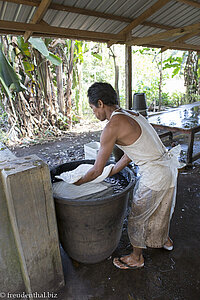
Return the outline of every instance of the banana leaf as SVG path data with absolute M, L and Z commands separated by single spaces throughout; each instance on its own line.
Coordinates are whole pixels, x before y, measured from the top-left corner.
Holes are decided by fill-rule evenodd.
M 23 54 L 24 55 L 28 56 L 30 59 L 31 55 L 31 54 L 28 47 L 29 47 L 29 44 L 26 42 L 25 44 L 24 39 L 21 35 L 20 37 L 17 37 L 17 43 L 19 48 Z
M 3 79 L 3 77 L 2 79 L 0 75 L 0 82 L 2 86 L 3 87 L 5 92 L 7 96 L 8 97 L 12 97 L 11 93 L 10 93 L 9 89 L 6 85 Z
M 30 37 L 28 41 L 32 44 L 32 46 L 40 52 L 46 59 L 50 60 L 53 64 L 58 66 L 62 64 L 62 60 L 57 56 L 50 52 L 48 50 L 44 42 L 41 38 L 36 38 Z
M 54 65 L 58 66 L 62 64 L 62 60 L 57 56 L 53 54 L 50 52 L 49 53 L 49 54 L 46 58 L 51 61 Z
M 8 90 L 11 85 L 14 84 L 14 89 L 18 92 L 23 91 L 25 87 L 24 87 L 20 81 L 20 80 L 13 68 L 5 56 L 2 49 L 2 45 L 0 45 L 0 73 L 1 83 L 7 95 L 10 97 L 10 95 L 8 95 Z

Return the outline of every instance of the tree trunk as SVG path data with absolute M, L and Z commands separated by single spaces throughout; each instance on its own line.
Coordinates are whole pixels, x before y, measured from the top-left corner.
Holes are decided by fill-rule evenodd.
M 161 110 L 162 102 L 162 59 L 163 61 L 162 57 L 163 59 L 162 55 L 162 51 L 161 53 L 161 60 L 160 61 L 161 63 L 159 72 L 160 74 L 159 89 L 159 112 Z
M 62 76 L 63 74 L 62 63 L 61 65 L 56 67 L 56 71 L 57 85 L 57 96 L 58 108 L 59 112 L 61 112 L 64 116 L 65 112 L 65 104 L 64 100 L 63 85 L 63 80 Z
M 75 44 L 74 40 L 71 40 L 70 54 L 69 59 L 68 69 L 67 80 L 66 100 L 66 112 L 68 119 L 69 128 L 71 129 L 72 127 L 72 98 L 71 100 L 72 95 L 72 91 L 73 73 L 73 64 L 74 48 L 74 44 Z
M 114 63 L 115 73 L 115 90 L 117 94 L 117 98 L 120 105 L 119 92 L 119 66 L 118 66 L 116 57 L 117 57 L 114 52 L 114 45 L 113 47 L 113 51 L 110 47 L 110 51 L 111 51 Z
M 198 69 L 197 74 L 198 72 L 198 95 L 200 95 L 200 52 L 198 52 L 197 55 Z
M 78 100 L 79 98 L 77 105 L 77 111 L 79 116 L 82 117 L 82 101 L 83 103 L 82 94 L 82 86 L 81 82 L 82 76 L 82 65 L 83 64 L 79 63 L 78 68 Z

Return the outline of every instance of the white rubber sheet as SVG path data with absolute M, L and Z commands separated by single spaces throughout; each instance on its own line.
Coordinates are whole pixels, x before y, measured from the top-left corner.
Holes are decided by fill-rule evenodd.
M 71 171 L 61 173 L 60 175 L 55 176 L 56 178 L 61 179 L 64 181 L 60 181 L 53 184 L 53 194 L 55 198 L 57 198 L 62 197 L 60 198 L 74 199 L 82 197 L 104 191 L 110 187 L 110 185 L 102 181 L 109 175 L 111 170 L 114 165 L 112 164 L 109 165 L 105 167 L 101 175 L 94 180 L 90 182 L 77 186 L 73 183 L 77 182 L 80 178 L 86 174 L 89 169 L 93 167 L 93 165 L 91 164 L 81 164 L 75 169 Z
M 66 182 L 72 184 L 76 182 L 88 172 L 93 166 L 92 164 L 81 164 L 75 169 L 71 171 L 64 172 L 59 175 L 55 176 L 56 178 L 61 179 Z M 93 183 L 98 183 L 103 181 L 109 175 L 111 170 L 114 165 L 115 164 L 109 164 L 111 165 L 106 166 L 103 171 L 101 175 L 92 181 L 90 182 Z
M 60 181 L 53 184 L 53 194 L 54 198 L 60 198 L 75 199 L 94 194 L 101 192 L 105 190 L 106 191 L 110 185 L 109 185 L 105 183 L 87 183 L 80 185 L 82 186 L 77 186 L 73 184 L 69 184 L 69 183 L 62 181 Z

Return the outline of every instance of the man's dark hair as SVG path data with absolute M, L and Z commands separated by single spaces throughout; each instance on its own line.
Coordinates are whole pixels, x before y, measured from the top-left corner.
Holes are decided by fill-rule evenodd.
M 98 100 L 102 100 L 102 102 L 106 105 L 110 106 L 114 105 L 118 105 L 117 93 L 109 83 L 100 82 L 96 82 L 90 86 L 88 90 L 88 94 L 87 94 L 89 99 L 89 103 L 94 105 L 94 106 L 98 107 Z

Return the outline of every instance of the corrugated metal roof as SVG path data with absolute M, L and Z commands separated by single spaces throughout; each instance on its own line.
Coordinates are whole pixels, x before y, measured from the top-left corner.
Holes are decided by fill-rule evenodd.
M 23 34 L 28 31 L 31 31 L 33 36 L 54 36 L 79 39 L 96 40 L 112 43 L 126 43 L 136 45 L 145 45 L 190 50 L 200 50 L 200 0 L 168 0 L 102 0 L 55 0 L 51 1 L 47 0 L 12 0 L 0 1 L 0 34 L 10 33 Z M 187 39 L 177 42 L 175 40 L 187 33 L 192 33 Z M 190 28 L 186 27 L 190 25 L 195 25 Z M 36 18 L 36 12 L 40 17 Z M 176 33 L 179 28 L 179 35 Z M 41 19 L 44 21 L 42 24 Z

